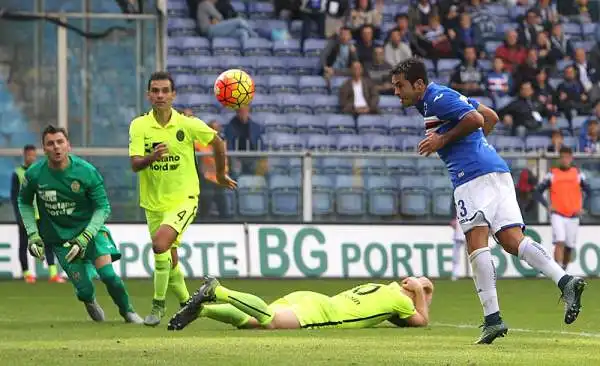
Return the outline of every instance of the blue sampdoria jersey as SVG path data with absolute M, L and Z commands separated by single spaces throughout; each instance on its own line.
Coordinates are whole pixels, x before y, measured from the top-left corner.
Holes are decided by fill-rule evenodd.
M 494 147 L 488 143 L 481 128 L 461 139 L 448 144 L 438 151 L 438 154 L 447 166 L 451 180 L 455 188 L 482 175 L 494 172 L 506 172 L 510 171 L 505 161 L 499 156 Z M 479 104 L 476 100 L 467 97 L 450 88 L 430 82 L 422 99 L 416 107 L 424 117 L 425 129 L 435 131 L 442 135 L 456 126 L 464 116 L 478 108 Z

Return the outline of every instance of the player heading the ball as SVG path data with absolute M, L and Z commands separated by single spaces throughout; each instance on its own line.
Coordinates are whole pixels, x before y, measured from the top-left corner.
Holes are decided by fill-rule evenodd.
M 154 292 L 151 312 L 144 320 L 145 324 L 151 326 L 158 325 L 166 310 L 165 298 L 168 287 L 172 290 L 182 306 L 190 296 L 184 280 L 184 275 L 179 266 L 177 248 L 184 232 L 194 219 L 196 214 L 200 189 L 195 157 L 195 141 L 203 146 L 212 146 L 215 160 L 217 185 L 234 190 L 238 184 L 225 173 L 226 155 L 226 148 L 222 139 L 200 119 L 184 116 L 171 107 L 176 96 L 176 87 L 170 74 L 165 72 L 155 72 L 150 77 L 147 87 L 147 97 L 152 105 L 152 110 L 133 120 L 129 130 L 129 153 L 132 171 L 139 172 L 140 206 L 144 208 L 151 238 L 155 261 L 154 282 Z

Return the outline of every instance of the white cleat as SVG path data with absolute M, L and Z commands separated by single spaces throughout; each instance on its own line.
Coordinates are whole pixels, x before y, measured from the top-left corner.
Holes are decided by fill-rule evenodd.
M 145 322 L 144 321 L 137 313 L 133 312 L 127 312 L 123 317 L 126 323 L 138 324 L 142 324 Z
M 95 299 L 93 302 L 88 303 L 84 303 L 86 310 L 89 315 L 91 319 L 97 322 L 101 322 L 105 320 L 105 316 L 103 310 L 98 303 L 97 303 Z

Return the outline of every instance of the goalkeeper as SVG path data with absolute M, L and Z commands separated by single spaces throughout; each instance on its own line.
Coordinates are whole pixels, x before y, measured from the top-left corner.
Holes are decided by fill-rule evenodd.
M 42 142 L 44 151 L 47 157 L 31 166 L 26 172 L 18 200 L 19 209 L 28 237 L 28 251 L 35 257 L 43 261 L 45 244 L 50 246 L 73 285 L 78 299 L 83 302 L 90 317 L 95 321 L 103 321 L 105 317 L 102 309 L 95 299 L 95 289 L 88 266 L 93 263 L 101 280 L 105 284 L 110 295 L 126 322 L 139 324 L 144 321 L 134 311 L 124 284 L 114 271 L 112 262 L 121 258 L 108 230 L 104 225 L 110 213 L 110 207 L 101 175 L 91 164 L 80 158 L 69 154 L 70 146 L 66 130 L 49 126 L 42 132 Z M 39 209 L 39 226 L 37 225 L 33 207 L 34 195 Z
M 268 305 L 260 298 L 251 294 L 236 291 L 223 287 L 215 278 L 208 278 L 182 309 L 171 318 L 168 325 L 168 330 L 180 330 L 199 317 L 205 317 L 235 326 L 241 329 L 289 329 L 312 328 L 371 328 L 387 320 L 400 327 L 413 327 L 426 326 L 429 321 L 429 309 L 433 293 L 433 283 L 425 277 L 409 277 L 400 282 L 392 282 L 386 285 L 373 283 L 363 284 L 331 297 L 316 292 L 304 291 L 293 292 Z M 217 301 L 225 304 L 205 304 Z

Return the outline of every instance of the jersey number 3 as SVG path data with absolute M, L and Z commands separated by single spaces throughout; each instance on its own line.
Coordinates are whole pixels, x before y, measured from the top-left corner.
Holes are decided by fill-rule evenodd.
M 464 200 L 459 200 L 457 203 L 457 204 L 459 208 L 459 214 L 461 217 L 465 217 L 467 215 L 467 211 L 466 209 Z

